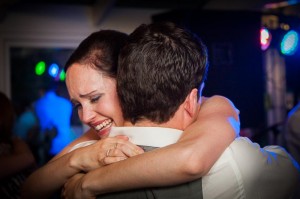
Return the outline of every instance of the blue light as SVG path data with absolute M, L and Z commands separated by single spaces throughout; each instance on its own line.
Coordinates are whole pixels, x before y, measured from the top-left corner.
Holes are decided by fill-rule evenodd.
M 284 36 L 281 43 L 281 50 L 282 54 L 287 55 L 293 55 L 296 51 L 297 50 L 299 37 L 297 32 L 292 30 L 290 31 L 284 35 Z
M 57 64 L 53 63 L 54 64 L 51 64 L 48 70 L 49 75 L 55 78 L 58 74 L 59 70 L 59 66 Z

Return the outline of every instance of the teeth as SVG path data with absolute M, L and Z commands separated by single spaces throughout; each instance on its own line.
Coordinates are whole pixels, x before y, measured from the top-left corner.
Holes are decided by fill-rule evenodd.
M 101 129 L 102 127 L 102 125 L 98 125 L 95 127 L 95 131 L 96 129 L 97 131 Z
M 107 120 L 102 123 L 96 126 L 95 129 L 98 131 L 102 129 L 108 125 L 112 122 L 111 120 Z

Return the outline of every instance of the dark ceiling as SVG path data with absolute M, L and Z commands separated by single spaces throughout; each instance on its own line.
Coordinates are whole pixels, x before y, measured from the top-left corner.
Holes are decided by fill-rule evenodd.
M 15 6 L 15 5 L 26 4 L 28 5 L 33 4 L 37 5 L 40 4 L 45 4 L 68 5 L 83 5 L 92 6 L 99 1 L 104 2 L 109 2 L 113 4 L 118 7 L 127 7 L 150 8 L 204 8 L 207 6 L 220 7 L 225 6 L 229 7 L 232 6 L 237 8 L 239 7 L 243 8 L 248 7 L 248 9 L 265 9 L 266 6 L 271 5 L 278 7 L 283 8 L 290 6 L 295 6 L 300 3 L 300 0 L 286 0 L 288 1 L 280 0 L 0 0 L 0 8 Z
M 0 0 L 0 15 L 4 16 L 6 14 L 11 10 L 17 7 L 22 6 L 28 6 L 32 5 L 36 6 L 41 5 L 78 5 L 93 6 L 100 2 L 103 4 L 108 4 L 114 7 L 144 8 L 167 9 L 194 9 L 229 10 L 252 10 L 266 12 L 279 12 L 283 14 L 292 15 L 296 15 L 300 17 L 300 0 L 286 0 L 288 1 L 280 0 Z

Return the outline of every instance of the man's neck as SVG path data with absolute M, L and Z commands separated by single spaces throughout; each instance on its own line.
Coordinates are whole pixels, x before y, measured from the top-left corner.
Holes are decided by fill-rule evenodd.
M 181 104 L 178 108 L 174 115 L 166 122 L 162 123 L 157 123 L 152 121 L 148 119 L 141 119 L 134 124 L 129 121 L 125 121 L 124 124 L 124 126 L 131 127 L 160 127 L 176 129 L 183 131 L 184 129 L 196 120 L 197 116 L 198 115 L 194 115 L 192 116 L 186 111 L 185 104 Z M 197 109 L 196 114 L 198 114 L 199 110 L 198 111 Z M 198 110 L 200 106 L 198 103 Z

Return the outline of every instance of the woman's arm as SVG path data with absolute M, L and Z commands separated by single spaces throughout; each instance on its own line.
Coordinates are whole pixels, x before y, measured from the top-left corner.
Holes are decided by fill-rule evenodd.
M 69 149 L 77 143 L 79 143 L 78 140 L 74 143 L 70 144 L 67 148 L 56 157 L 30 175 L 23 186 L 22 193 L 22 199 L 31 198 L 48 198 L 62 187 L 65 182 L 75 174 L 82 172 L 86 172 L 104 165 L 102 160 L 106 158 L 106 154 L 107 150 L 113 148 L 118 142 L 118 150 L 115 151 L 117 152 L 113 157 L 109 157 L 110 164 L 117 161 L 123 160 L 128 157 L 134 156 L 143 152 L 141 148 L 129 142 L 127 137 L 118 136 L 113 138 L 107 138 L 100 140 L 93 144 L 85 147 L 79 148 L 69 153 Z M 80 141 L 84 141 L 88 140 L 87 135 L 83 138 L 79 139 Z
M 54 157 L 47 163 L 43 166 L 38 169 L 29 176 L 25 182 L 23 186 L 22 193 L 22 198 L 49 198 L 54 192 L 59 190 L 66 181 L 75 174 L 82 171 L 78 168 L 71 167 L 70 162 L 73 156 L 77 157 L 77 153 L 81 151 L 79 150 L 68 153 L 73 146 L 79 143 L 89 140 L 100 139 L 96 134 L 93 129 L 90 129 L 80 137 L 75 140 L 67 146 L 58 154 Z
M 65 194 L 77 195 L 82 197 L 89 196 L 93 196 L 105 193 L 137 188 L 172 185 L 189 181 L 194 180 L 206 174 L 210 169 L 226 148 L 234 139 L 239 133 L 239 113 L 229 99 L 219 96 L 214 96 L 205 101 L 202 106 L 198 116 L 197 121 L 186 129 L 181 139 L 175 144 L 145 153 L 89 172 L 85 175 L 79 175 L 70 180 L 65 186 Z
M 60 189 L 64 182 L 75 174 L 80 172 L 80 170 L 73 168 L 68 164 L 68 160 L 70 159 L 72 155 L 76 151 L 65 155 L 55 160 L 49 162 L 32 173 L 26 180 L 22 187 L 21 195 L 23 199 L 38 198 L 51 198 L 54 193 Z
M 196 122 L 195 122 L 187 128 L 178 143 L 186 144 L 188 146 L 181 149 L 188 155 L 183 156 L 183 160 L 193 163 L 182 165 L 186 172 L 193 175 L 197 178 L 206 174 L 225 150 L 235 138 L 239 136 L 240 128 L 239 111 L 229 99 L 221 96 L 214 96 L 210 98 L 203 98 L 203 102 Z
M 35 165 L 35 161 L 34 157 L 27 144 L 22 140 L 18 138 L 14 138 L 12 141 L 13 145 L 13 149 L 12 153 L 8 155 L 4 155 L 0 156 L 0 163 L 1 161 L 0 168 L 0 179 L 16 173 Z

